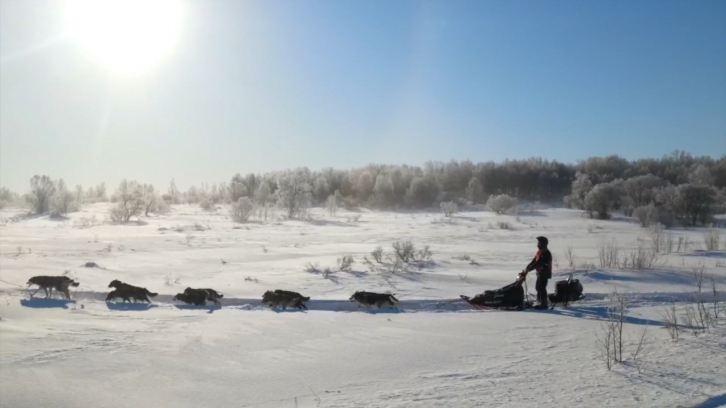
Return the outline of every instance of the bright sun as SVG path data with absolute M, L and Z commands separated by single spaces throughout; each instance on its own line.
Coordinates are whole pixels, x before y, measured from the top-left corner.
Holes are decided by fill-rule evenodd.
M 181 31 L 183 8 L 180 0 L 67 0 L 64 9 L 64 23 L 68 34 L 80 43 L 96 58 L 115 74 L 125 76 L 140 74 L 150 69 L 170 53 L 179 39 Z

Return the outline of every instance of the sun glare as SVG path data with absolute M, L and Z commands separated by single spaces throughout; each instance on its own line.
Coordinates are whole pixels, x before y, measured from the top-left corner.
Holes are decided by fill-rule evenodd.
M 67 0 L 64 9 L 64 20 L 67 33 L 78 42 L 91 54 L 115 74 L 124 76 L 141 74 L 152 68 L 171 52 L 179 39 L 181 32 L 183 8 L 180 0 Z

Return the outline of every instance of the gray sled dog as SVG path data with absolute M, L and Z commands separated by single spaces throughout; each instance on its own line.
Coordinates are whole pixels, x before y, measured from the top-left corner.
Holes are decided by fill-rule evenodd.
M 288 307 L 296 308 L 302 310 L 307 308 L 303 303 L 311 298 L 302 296 L 299 293 L 281 290 L 267 291 L 263 294 L 262 303 L 272 309 L 276 309 L 280 307 L 284 310 Z
M 357 291 L 348 299 L 352 302 L 355 302 L 369 310 L 374 304 L 378 309 L 382 309 L 385 306 L 392 308 L 397 308 L 398 300 L 393 294 L 389 294 L 361 291 Z
M 69 286 L 78 287 L 79 283 L 65 276 L 34 276 L 27 281 L 28 287 L 34 285 L 38 285 L 39 287 L 36 291 L 31 294 L 31 297 L 40 290 L 43 289 L 46 295 L 46 299 L 51 298 L 53 289 L 64 294 L 66 299 L 70 299 Z

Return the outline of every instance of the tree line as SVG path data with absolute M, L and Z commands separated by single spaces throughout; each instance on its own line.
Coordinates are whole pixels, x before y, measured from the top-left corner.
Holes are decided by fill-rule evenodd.
M 199 204 L 206 208 L 223 203 L 237 203 L 244 198 L 245 206 L 266 207 L 274 205 L 284 208 L 289 217 L 299 215 L 301 207 L 337 205 L 389 210 L 437 208 L 441 202 L 456 202 L 462 205 L 483 204 L 495 198 L 511 197 L 521 201 L 539 202 L 583 209 L 593 217 L 608 218 L 616 211 L 643 219 L 644 224 L 656 222 L 666 225 L 678 220 L 689 225 L 710 223 L 712 214 L 724 210 L 724 193 L 726 189 L 726 156 L 717 159 L 707 156 L 695 157 L 683 151 L 676 151 L 659 159 L 628 160 L 618 156 L 594 157 L 571 164 L 537 158 L 476 163 L 469 161 L 427 162 L 422 166 L 396 165 L 372 165 L 346 170 L 329 168 L 318 171 L 301 168 L 262 174 L 236 174 L 228 181 L 191 187 L 185 191 L 178 190 L 173 179 L 164 194 L 151 185 L 126 180 L 109 196 L 103 183 L 84 190 L 80 185 L 71 191 L 62 180 L 53 180 L 46 176 L 36 176 L 31 179 L 31 191 L 21 198 L 6 189 L 0 189 L 0 205 L 5 202 L 23 202 L 39 213 L 53 212 L 65 214 L 85 202 L 109 201 L 119 202 L 118 217 L 127 221 L 131 216 L 164 211 L 169 204 Z

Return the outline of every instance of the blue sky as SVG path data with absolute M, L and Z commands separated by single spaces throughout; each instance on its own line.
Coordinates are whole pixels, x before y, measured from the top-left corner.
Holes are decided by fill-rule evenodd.
M 165 187 L 173 177 L 179 186 L 227 180 L 235 173 L 260 172 L 297 166 L 349 168 L 374 163 L 421 164 L 428 160 L 499 160 L 536 156 L 568 162 L 616 153 L 627 158 L 659 157 L 676 149 L 717 157 L 726 154 L 726 1 L 494 1 L 332 1 L 186 1 L 181 39 L 169 56 L 147 73 L 130 78 L 116 77 L 71 39 L 61 39 L 63 2 L 0 0 L 0 185 L 25 191 L 29 177 L 38 173 L 64 178 L 69 184 L 116 183 L 125 177 Z

